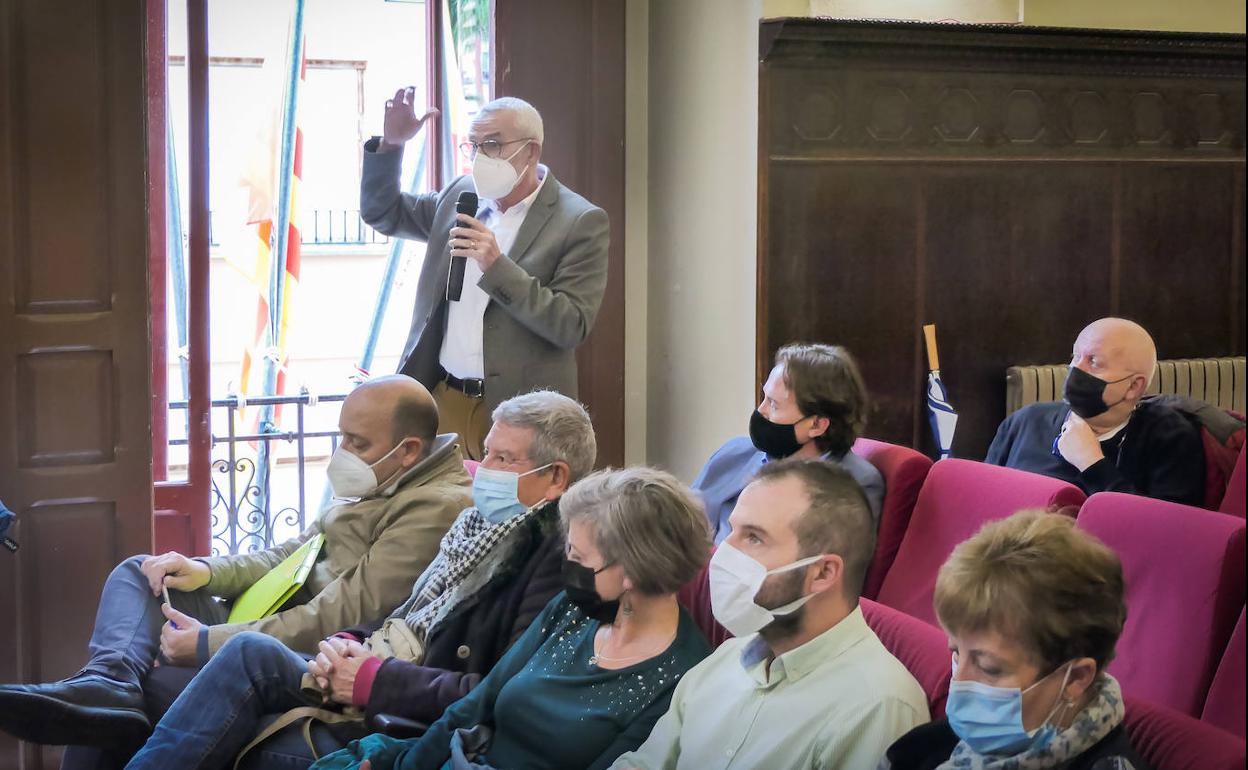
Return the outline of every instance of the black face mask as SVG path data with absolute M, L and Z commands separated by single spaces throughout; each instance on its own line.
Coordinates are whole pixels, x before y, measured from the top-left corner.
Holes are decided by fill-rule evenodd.
M 565 557 L 562 566 L 563 583 L 568 597 L 586 616 L 604 623 L 614 622 L 620 603 L 619 599 L 611 600 L 603 600 L 595 588 L 595 575 L 608 568 L 610 564 L 602 566 L 598 571 L 573 561 Z
M 1125 400 L 1126 396 L 1111 405 L 1105 403 L 1104 393 L 1107 386 L 1121 382 L 1135 376 L 1129 375 L 1114 381 L 1106 381 L 1092 375 L 1076 367 L 1070 367 L 1064 388 L 1064 399 L 1076 415 L 1085 420 L 1099 416 Z
M 754 446 L 772 458 L 779 459 L 787 458 L 801 449 L 803 445 L 796 438 L 796 425 L 807 418 L 803 418 L 792 424 L 780 424 L 771 422 L 756 409 L 750 418 L 749 435 Z

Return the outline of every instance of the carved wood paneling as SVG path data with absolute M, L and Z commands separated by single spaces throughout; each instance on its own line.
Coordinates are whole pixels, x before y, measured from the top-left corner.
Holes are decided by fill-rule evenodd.
M 843 343 L 858 355 L 875 400 L 869 435 L 930 450 L 923 389 L 926 368 L 919 331 L 925 321 L 938 324 L 943 375 L 962 418 L 954 446 L 956 455 L 981 458 L 1004 412 L 1004 370 L 1009 364 L 1063 362 L 1080 327 L 1099 316 L 1117 312 L 1138 319 L 1153 331 L 1164 357 L 1242 354 L 1244 347 L 1244 37 L 1230 36 L 793 20 L 761 24 L 760 84 L 759 372 L 780 344 L 797 338 Z

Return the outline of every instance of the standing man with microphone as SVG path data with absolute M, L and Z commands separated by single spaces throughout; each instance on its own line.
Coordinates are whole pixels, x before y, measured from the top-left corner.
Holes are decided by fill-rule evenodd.
M 382 234 L 426 242 L 427 248 L 418 283 L 413 318 L 399 369 L 431 389 L 442 417 L 438 432 L 458 432 L 465 455 L 480 460 L 491 413 L 501 401 L 536 388 L 553 389 L 574 398 L 578 395 L 575 349 L 591 332 L 607 282 L 608 218 L 604 211 L 560 183 L 540 161 L 544 141 L 542 121 L 536 109 L 521 99 L 505 97 L 487 103 L 478 112 L 460 149 L 473 164 L 471 174 L 454 179 L 441 191 L 412 196 L 399 191 L 402 148 L 438 110 L 416 114 L 414 87 L 400 89 L 386 104 L 383 135 L 365 143 L 361 187 L 361 217 Z

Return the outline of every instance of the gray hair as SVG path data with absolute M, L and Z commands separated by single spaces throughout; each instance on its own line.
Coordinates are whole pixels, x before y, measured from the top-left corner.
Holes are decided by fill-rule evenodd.
M 591 525 L 595 544 L 607 564 L 619 564 L 639 593 L 654 596 L 675 593 L 698 574 L 708 559 L 711 541 L 707 518 L 697 497 L 688 487 L 666 472 L 643 466 L 617 470 L 609 469 L 594 473 L 571 487 L 560 499 L 560 513 L 565 532 L 570 521 L 583 520 Z
M 484 115 L 500 112 L 508 112 L 513 115 L 515 127 L 520 133 L 519 138 L 530 138 L 540 145 L 544 144 L 544 132 L 543 123 L 540 113 L 530 103 L 516 97 L 500 97 L 489 102 L 480 108 L 478 115 Z
M 540 390 L 513 397 L 499 404 L 492 413 L 492 420 L 514 427 L 532 429 L 533 437 L 528 454 L 535 468 L 559 461 L 565 462 L 569 467 L 570 482 L 576 482 L 592 470 L 597 454 L 596 438 L 590 417 L 585 408 L 576 401 L 555 391 Z

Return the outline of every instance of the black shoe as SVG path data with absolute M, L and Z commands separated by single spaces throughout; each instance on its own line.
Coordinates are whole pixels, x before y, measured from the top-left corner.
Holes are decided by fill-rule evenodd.
M 106 748 L 132 745 L 143 740 L 152 730 L 145 712 L 143 695 L 139 687 L 94 674 L 82 674 L 72 678 L 53 683 L 33 685 L 0 685 L 0 729 L 22 740 L 46 745 L 80 745 Z

